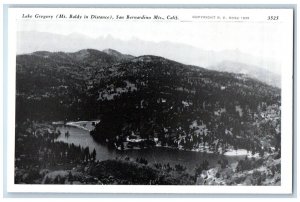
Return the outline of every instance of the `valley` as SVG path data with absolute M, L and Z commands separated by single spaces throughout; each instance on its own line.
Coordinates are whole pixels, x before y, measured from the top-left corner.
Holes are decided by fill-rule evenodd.
M 38 174 L 36 183 L 53 183 L 49 173 L 56 172 L 55 158 L 60 158 L 61 169 L 67 170 L 72 169 L 78 171 L 80 176 L 91 176 L 92 183 L 125 184 L 135 183 L 150 184 L 244 184 L 269 185 L 280 184 L 281 122 L 281 89 L 248 77 L 247 75 L 209 70 L 196 66 L 187 65 L 158 56 L 146 55 L 135 57 L 110 49 L 101 51 L 93 49 L 85 49 L 74 53 L 41 51 L 17 56 L 16 127 L 16 161 L 16 171 L 37 166 Z M 146 171 L 153 176 L 141 181 L 123 176 L 126 172 L 121 174 L 116 171 L 109 174 L 105 169 L 114 165 L 135 169 L 137 173 Z M 39 146 L 38 157 L 33 157 L 21 147 L 27 147 L 31 140 L 44 143 Z M 94 172 L 98 164 L 103 172 L 112 177 L 110 181 Z M 53 149 L 48 149 L 61 143 L 61 153 L 53 154 Z M 68 155 L 71 150 L 83 154 L 79 159 Z M 244 151 L 244 155 L 226 156 L 235 151 Z M 45 158 L 54 158 L 51 163 L 40 163 Z M 24 175 L 20 174 L 17 182 L 22 184 Z M 67 181 L 73 173 L 63 175 Z M 61 126 L 50 124 L 59 120 Z M 41 169 L 46 169 L 47 173 L 41 174 Z M 76 133 L 79 139 L 73 139 Z M 90 120 L 97 120 L 90 125 Z M 63 134 L 70 133 L 68 138 Z M 42 140 L 45 136 L 51 139 Z M 185 181 L 183 176 L 188 176 Z

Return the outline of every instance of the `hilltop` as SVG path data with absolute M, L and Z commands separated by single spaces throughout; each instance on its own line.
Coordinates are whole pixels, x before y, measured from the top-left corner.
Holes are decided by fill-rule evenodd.
M 147 55 L 136 57 L 124 54 L 110 49 L 102 51 L 91 49 L 85 49 L 73 53 L 41 51 L 17 56 L 17 120 L 31 119 L 36 120 L 87 120 L 99 118 L 101 121 L 92 133 L 95 140 L 99 141 L 122 142 L 132 135 L 144 139 L 158 139 L 158 144 L 168 146 L 185 149 L 200 149 L 208 151 L 224 152 L 231 148 L 239 148 L 262 153 L 273 147 L 278 150 L 280 146 L 280 117 L 281 93 L 280 89 L 250 78 L 242 74 L 237 74 L 208 70 L 200 67 L 182 64 L 159 56 Z

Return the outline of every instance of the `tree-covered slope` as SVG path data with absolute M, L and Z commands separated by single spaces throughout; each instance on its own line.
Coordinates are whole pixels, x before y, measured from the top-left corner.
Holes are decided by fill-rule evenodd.
M 137 57 L 122 54 L 112 50 L 99 51 L 89 49 L 71 53 L 63 53 L 37 52 L 27 55 L 17 55 L 17 119 L 58 120 L 92 119 L 100 118 L 101 122 L 97 125 L 95 130 L 91 133 L 96 141 L 124 142 L 129 138 L 134 136 L 140 139 L 155 140 L 157 144 L 186 149 L 203 149 L 207 151 L 225 151 L 230 148 L 241 148 L 261 153 L 272 147 L 279 150 L 280 144 L 280 105 L 281 95 L 279 89 L 249 78 L 244 75 L 212 71 L 199 67 L 186 65 L 160 57 L 148 55 Z

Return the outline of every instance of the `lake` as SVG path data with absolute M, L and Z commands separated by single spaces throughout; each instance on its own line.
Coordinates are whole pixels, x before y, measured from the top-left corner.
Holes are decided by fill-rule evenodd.
M 123 158 L 129 157 L 134 160 L 137 158 L 143 158 L 147 160 L 151 164 L 157 163 L 166 164 L 168 163 L 173 166 L 176 164 L 180 164 L 186 167 L 189 173 L 193 173 L 196 166 L 200 164 L 205 160 L 209 161 L 209 166 L 215 166 L 220 158 L 220 154 L 214 154 L 201 152 L 187 151 L 180 150 L 171 148 L 159 147 L 143 149 L 137 149 L 121 151 L 108 147 L 107 145 L 96 142 L 89 133 L 89 131 L 74 127 L 70 126 L 60 126 L 56 128 L 61 131 L 61 135 L 57 139 L 57 141 L 65 142 L 70 144 L 79 145 L 83 147 L 89 147 L 90 151 L 91 151 L 95 148 L 97 154 L 96 159 L 101 161 L 110 159 Z M 239 156 L 224 156 L 228 159 L 229 163 L 233 163 L 245 158 L 244 154 Z M 65 137 L 65 132 L 69 131 L 69 138 Z

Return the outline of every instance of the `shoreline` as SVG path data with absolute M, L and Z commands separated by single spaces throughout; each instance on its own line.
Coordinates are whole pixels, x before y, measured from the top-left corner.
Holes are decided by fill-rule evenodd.
M 92 123 L 95 123 L 95 125 L 99 123 L 101 121 L 99 120 L 94 120 L 92 121 L 70 121 L 66 123 L 65 123 L 62 121 L 52 122 L 52 125 L 62 125 L 66 126 L 75 127 L 80 129 L 85 130 L 89 132 L 95 128 L 92 125 Z M 90 129 L 87 127 L 83 125 L 89 125 Z
M 202 147 L 194 149 L 190 149 L 190 150 L 179 147 L 163 146 L 156 143 L 155 147 L 160 148 L 164 148 L 173 149 L 181 151 L 197 152 L 204 153 L 213 154 L 222 155 L 230 157 L 237 156 L 246 156 L 249 158 L 253 158 L 251 157 L 258 158 L 259 156 L 259 154 L 257 153 L 253 155 L 252 154 L 251 152 L 244 149 L 238 149 L 236 150 L 230 149 L 227 151 L 223 153 L 220 151 L 216 152 L 209 150 L 207 152 L 206 147 Z M 71 127 L 75 127 L 89 132 L 95 128 L 90 124 L 93 123 L 97 124 L 101 121 L 99 120 L 95 120 L 93 121 L 71 121 L 64 124 L 62 121 L 54 122 L 51 123 L 54 125 L 63 125 Z M 141 150 L 141 148 L 126 148 L 128 149 L 123 149 L 126 150 Z M 89 124 L 92 128 L 90 129 L 82 125 L 86 124 L 85 125 Z M 116 149 L 116 150 L 121 151 L 123 151 L 117 148 Z

